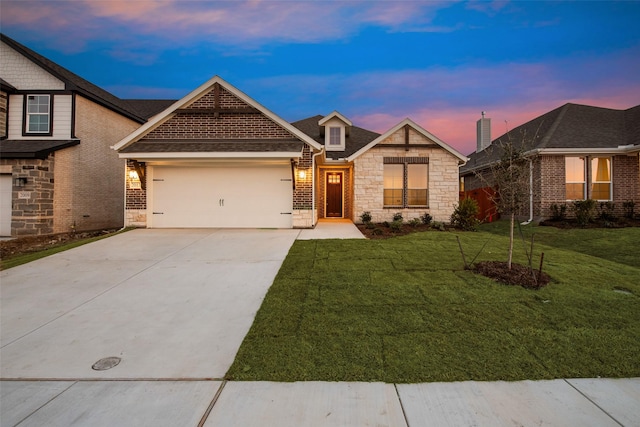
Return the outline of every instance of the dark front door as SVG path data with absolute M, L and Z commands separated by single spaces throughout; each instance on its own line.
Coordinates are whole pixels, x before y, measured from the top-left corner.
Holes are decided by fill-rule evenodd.
M 342 208 L 343 204 L 342 197 L 342 173 L 326 173 L 326 208 L 325 217 L 343 217 Z

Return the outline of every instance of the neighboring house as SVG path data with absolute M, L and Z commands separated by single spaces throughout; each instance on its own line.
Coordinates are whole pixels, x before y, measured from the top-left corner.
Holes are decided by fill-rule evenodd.
M 592 199 L 602 202 L 613 202 L 618 215 L 622 215 L 624 202 L 632 201 L 640 206 L 640 105 L 626 110 L 618 110 L 568 103 L 513 129 L 491 143 L 486 134 L 481 135 L 481 130 L 487 123 L 485 118 L 478 120 L 478 149 L 460 171 L 464 193 L 472 197 L 481 197 L 487 183 L 478 176 L 488 176 L 489 167 L 500 159 L 500 143 L 511 141 L 530 157 L 531 182 L 530 203 L 524 214 L 531 219 L 549 218 L 551 204 L 569 204 L 576 200 Z
M 0 35 L 0 236 L 20 236 L 119 227 L 124 225 L 124 162 L 109 147 L 139 127 L 157 109 L 166 107 L 166 102 L 123 101 L 8 37 Z
M 466 158 L 416 124 L 407 119 L 382 135 L 355 126 L 337 111 L 325 116 L 317 116 L 290 124 L 233 86 L 216 76 L 159 114 L 113 147 L 127 163 L 126 224 L 158 228 L 169 227 L 254 227 L 299 228 L 313 227 L 320 218 L 342 218 L 357 220 L 364 211 L 370 211 L 374 221 L 391 220 L 394 213 L 401 212 L 406 220 L 429 212 L 438 221 L 448 221 L 458 197 L 458 168 Z

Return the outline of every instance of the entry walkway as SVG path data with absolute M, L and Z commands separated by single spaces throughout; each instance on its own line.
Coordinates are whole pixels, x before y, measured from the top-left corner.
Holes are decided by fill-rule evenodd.
M 364 236 L 354 224 L 351 220 L 345 219 L 320 219 L 314 229 L 302 229 L 297 238 L 299 240 L 330 239 L 364 239 Z

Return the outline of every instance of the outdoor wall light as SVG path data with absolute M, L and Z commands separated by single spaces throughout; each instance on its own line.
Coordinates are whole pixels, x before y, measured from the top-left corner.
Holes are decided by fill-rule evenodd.
M 139 177 L 137 171 L 132 170 L 130 171 L 129 172 L 129 177 L 131 180 L 138 181 L 139 179 Z
M 19 177 L 15 179 L 15 186 L 18 187 L 24 187 L 26 184 L 28 180 L 28 178 L 26 177 Z
M 303 170 L 299 170 L 298 175 L 300 179 L 305 179 L 306 177 L 306 172 Z

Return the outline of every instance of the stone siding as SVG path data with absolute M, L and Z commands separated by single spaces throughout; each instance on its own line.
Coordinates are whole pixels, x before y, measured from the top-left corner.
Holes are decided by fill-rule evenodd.
M 405 147 L 384 147 L 390 144 L 396 145 L 405 143 L 405 131 L 403 127 L 376 146 L 354 160 L 353 185 L 354 190 L 353 215 L 354 220 L 358 222 L 361 214 L 366 211 L 371 212 L 373 222 L 391 221 L 394 213 L 401 213 L 405 221 L 418 218 L 425 213 L 429 213 L 435 221 L 449 222 L 451 214 L 459 199 L 459 173 L 458 158 L 453 155 L 411 128 L 409 134 L 409 145 Z M 404 208 L 387 208 L 383 206 L 383 196 L 384 184 L 383 180 L 384 162 L 384 157 L 429 157 L 428 176 L 428 207 Z
M 12 194 L 12 209 L 11 236 L 22 236 L 46 234 L 54 233 L 54 210 L 53 206 L 54 196 L 54 155 L 50 155 L 47 159 L 0 159 L 0 164 L 5 169 L 11 168 L 12 182 L 15 182 L 17 178 L 26 178 L 26 184 L 20 188 L 13 185 Z

